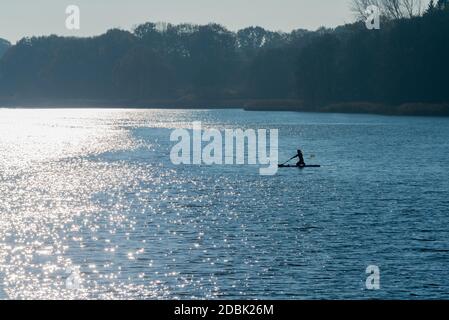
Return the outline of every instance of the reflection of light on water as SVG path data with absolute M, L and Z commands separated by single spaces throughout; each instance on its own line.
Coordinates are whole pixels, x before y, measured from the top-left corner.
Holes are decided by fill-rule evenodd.
M 288 298 L 360 298 L 360 290 L 351 291 L 355 278 L 365 271 L 354 269 L 361 260 L 371 260 L 373 252 L 365 250 L 374 243 L 380 246 L 375 253 L 384 255 L 384 261 L 410 262 L 397 253 L 406 252 L 416 265 L 407 274 L 416 276 L 405 281 L 400 273 L 394 274 L 392 288 L 397 293 L 389 298 L 406 298 L 403 293 L 416 291 L 420 297 L 431 290 L 438 299 L 448 288 L 443 260 L 430 262 L 421 251 L 410 251 L 409 227 L 436 231 L 420 235 L 423 239 L 429 235 L 437 241 L 426 242 L 430 249 L 440 250 L 447 247 L 447 208 L 444 197 L 448 188 L 447 154 L 442 151 L 449 135 L 446 119 L 426 124 L 424 134 L 415 135 L 424 120 L 392 118 L 390 127 L 360 126 L 360 122 L 386 122 L 385 118 L 365 116 L 342 116 L 348 125 L 335 125 L 332 115 L 278 113 L 272 117 L 264 113 L 245 113 L 235 110 L 192 111 L 170 110 L 0 110 L 0 298 L 47 299 L 97 298 L 110 299 L 159 298 Z M 251 169 L 241 166 L 213 168 L 201 166 L 174 167 L 167 162 L 171 145 L 169 138 L 170 128 L 189 127 L 192 120 L 201 120 L 205 126 L 271 127 L 273 123 L 280 125 L 283 135 L 281 143 L 285 146 L 297 145 L 299 137 L 308 137 L 306 149 L 315 150 L 319 159 L 335 165 L 334 169 L 297 173 L 285 171 L 274 177 L 262 178 Z M 82 280 L 79 289 L 67 290 L 67 271 L 77 266 Z M 408 166 L 417 148 L 424 162 L 438 165 L 422 166 L 417 176 L 415 166 Z M 397 158 L 394 163 L 401 167 L 400 176 L 387 165 L 373 172 L 367 169 Z M 381 213 L 363 215 L 373 208 L 384 208 Z M 392 141 L 389 146 L 377 142 L 386 140 L 385 132 Z M 361 158 L 340 157 L 350 151 Z M 416 272 L 430 265 L 435 272 Z M 385 189 L 390 190 L 393 201 L 385 199 Z M 425 283 L 442 283 L 441 287 L 426 287 Z M 409 291 L 401 289 L 404 283 L 412 286 Z M 408 150 L 406 140 L 415 142 Z M 343 280 L 332 276 L 346 274 Z M 351 143 L 354 139 L 367 143 Z M 401 147 L 407 152 L 396 153 Z
M 55 160 L 65 157 L 71 157 L 88 153 L 101 153 L 118 147 L 124 148 L 129 147 L 129 141 L 123 131 L 118 128 L 107 126 L 104 122 L 114 122 L 112 115 L 104 114 L 99 115 L 99 111 L 89 110 L 12 110 L 0 110 L 0 154 L 9 156 L 0 159 L 0 166 L 22 166 L 34 161 L 44 161 Z
M 71 269 L 72 259 L 82 255 L 81 249 L 96 243 L 86 237 L 94 237 L 101 224 L 107 224 L 110 217 L 113 221 L 108 231 L 113 233 L 126 219 L 119 211 L 106 217 L 97 215 L 99 208 L 92 203 L 91 198 L 93 194 L 101 192 L 111 186 L 123 184 L 122 180 L 134 175 L 130 169 L 92 163 L 83 159 L 85 156 L 126 149 L 133 149 L 136 144 L 126 130 L 115 124 L 116 116 L 121 112 L 106 112 L 95 110 L 4 110 L 0 111 L 0 194 L 0 273 L 3 280 L 3 289 L 0 293 L 0 299 L 4 293 L 10 298 L 87 298 L 97 287 L 98 293 L 104 291 L 107 298 L 108 288 L 87 277 L 86 281 L 91 289 L 67 290 L 65 271 Z M 103 264 L 111 270 L 108 279 L 118 278 L 111 262 Z M 119 223 L 114 226 L 114 220 Z
M 167 237 L 177 239 L 183 236 L 175 231 L 166 234 L 160 223 L 152 224 L 151 213 L 166 216 L 170 199 L 184 200 L 167 191 L 179 181 L 172 171 L 140 164 L 134 165 L 120 160 L 114 153 L 124 151 L 124 156 L 136 148 L 149 148 L 148 142 L 137 141 L 130 133 L 129 128 L 150 127 L 156 128 L 187 127 L 190 119 L 185 111 L 66 110 L 18 110 L 0 109 L 0 196 L 0 275 L 3 280 L 0 298 L 70 299 L 75 298 L 162 298 L 168 296 L 173 286 L 186 290 L 188 286 L 201 289 L 204 281 L 181 275 L 160 260 L 165 260 L 169 263 L 178 263 L 173 250 L 168 251 L 165 242 Z M 79 273 L 82 277 L 82 287 L 71 280 L 67 286 L 67 270 L 72 270 L 76 266 L 80 266 Z M 143 214 L 148 216 L 148 221 L 143 225 L 138 219 Z M 105 160 L 95 155 L 111 154 Z M 161 223 L 172 223 L 168 216 Z
M 51 299 L 94 298 L 162 298 L 170 296 L 170 291 L 175 287 L 187 291 L 189 286 L 200 291 L 207 278 L 200 280 L 181 275 L 168 264 L 178 263 L 173 250 L 167 250 L 165 230 L 160 224 L 172 223 L 166 215 L 170 208 L 170 199 L 184 200 L 167 191 L 180 181 L 175 171 L 144 162 L 133 164 L 123 160 L 136 149 L 153 149 L 151 136 L 142 141 L 131 134 L 130 128 L 150 127 L 157 128 L 189 127 L 190 119 L 187 111 L 143 110 L 56 110 L 0 109 L 0 239 L 0 276 L 3 282 L 0 286 L 0 298 Z M 67 270 L 72 270 L 77 265 L 82 279 L 82 287 L 67 281 Z M 168 233 L 168 238 L 178 239 L 183 236 L 175 231 Z M 162 215 L 161 223 L 153 223 L 153 214 Z M 145 160 L 146 153 L 141 153 L 138 158 Z M 146 222 L 142 224 L 141 217 L 148 217 Z M 168 241 L 174 245 L 179 241 Z

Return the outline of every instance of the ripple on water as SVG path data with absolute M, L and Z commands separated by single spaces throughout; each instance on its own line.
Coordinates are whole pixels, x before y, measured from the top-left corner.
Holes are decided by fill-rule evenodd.
M 409 119 L 366 116 L 277 113 L 268 120 L 265 113 L 246 113 L 242 111 L 110 110 L 0 110 L 0 245 L 0 298 L 72 299 L 79 298 L 91 299 L 254 298 L 442 298 L 449 290 L 446 273 L 449 258 L 448 249 L 447 212 L 448 204 L 444 194 L 448 189 L 447 151 L 437 148 L 447 137 L 449 125 L 443 120 Z M 202 120 L 207 126 L 230 127 L 281 128 L 281 157 L 289 158 L 285 150 L 295 150 L 300 136 L 302 147 L 324 165 L 322 171 L 283 171 L 272 177 L 260 177 L 256 168 L 243 166 L 211 168 L 200 166 L 175 167 L 169 163 L 170 128 L 187 127 L 192 120 Z M 370 263 L 381 266 L 383 290 L 373 293 L 364 290 L 365 270 Z M 433 141 L 414 139 L 413 147 L 404 142 L 417 132 L 435 137 Z M 422 154 L 425 165 L 419 169 L 407 165 L 417 153 Z M 68 286 L 67 278 L 75 276 L 74 270 L 80 270 L 77 289 Z M 432 155 L 420 151 L 429 150 L 434 142 Z

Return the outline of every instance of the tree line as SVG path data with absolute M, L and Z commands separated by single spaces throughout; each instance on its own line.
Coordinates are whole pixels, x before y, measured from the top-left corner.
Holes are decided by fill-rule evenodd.
M 400 15 L 392 16 L 384 7 L 381 30 L 367 30 L 363 20 L 332 29 L 323 28 L 313 31 L 298 29 L 289 33 L 268 31 L 260 27 L 249 27 L 233 33 L 217 23 L 208 25 L 147 23 L 138 26 L 132 32 L 116 29 L 110 30 L 101 36 L 82 38 L 52 36 L 24 38 L 11 47 L 0 45 L 0 97 L 19 99 L 29 98 L 137 100 L 172 99 L 191 101 L 203 100 L 252 99 L 295 99 L 312 108 L 333 103 L 354 102 L 368 102 L 388 104 L 397 104 L 413 102 L 434 103 L 449 103 L 448 79 L 449 69 L 449 7 L 446 0 L 438 0 L 421 12 L 405 7 Z
M 448 79 L 449 71 L 449 6 L 445 0 L 440 0 L 436 6 L 432 1 L 424 14 L 398 19 L 383 19 L 380 30 L 366 31 L 362 23 L 338 28 L 321 36 L 303 50 L 300 54 L 296 73 L 298 93 L 304 100 L 314 103 L 328 103 L 358 101 L 364 101 L 391 104 L 397 104 L 414 102 L 441 103 L 449 101 Z
M 10 44 L 7 40 L 3 39 L 0 38 L 0 59 L 7 50 L 10 46 Z
M 88 38 L 71 38 L 55 36 L 26 38 L 19 41 L 6 52 L 0 62 L 0 91 L 3 96 L 29 97 L 154 99 L 163 98 L 210 98 L 214 99 L 252 97 L 284 97 L 293 96 L 295 91 L 294 78 L 294 68 L 299 50 L 318 34 L 304 30 L 297 30 L 291 33 L 272 32 L 259 27 L 251 27 L 233 33 L 219 24 L 199 25 L 185 24 L 177 25 L 167 24 L 145 23 L 137 27 L 131 32 L 115 29 L 111 30 L 100 36 Z

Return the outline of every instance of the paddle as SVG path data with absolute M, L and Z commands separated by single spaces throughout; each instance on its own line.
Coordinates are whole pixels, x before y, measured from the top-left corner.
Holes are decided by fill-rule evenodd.
M 291 158 L 287 161 L 281 164 L 281 166 L 285 165 L 286 164 L 290 161 L 297 157 L 297 155 L 295 155 L 295 156 Z

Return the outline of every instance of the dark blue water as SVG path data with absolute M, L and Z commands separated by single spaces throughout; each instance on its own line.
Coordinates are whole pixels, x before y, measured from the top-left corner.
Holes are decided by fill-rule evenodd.
M 228 111 L 109 110 L 0 110 L 0 298 L 100 298 L 165 299 L 177 298 L 270 299 L 369 299 L 373 298 L 428 299 L 447 298 L 449 293 L 449 199 L 449 119 L 355 115 Z M 298 147 L 303 148 L 306 162 L 323 165 L 319 170 L 281 169 L 276 176 L 260 176 L 256 166 L 176 166 L 170 163 L 169 152 L 174 143 L 168 141 L 173 128 L 189 128 L 192 121 L 202 121 L 204 126 L 222 129 L 228 128 L 279 129 L 280 161 L 289 159 Z M 366 269 L 370 264 L 380 267 L 380 290 L 370 291 L 365 288 Z M 79 267 L 81 282 L 79 289 L 68 289 L 65 281 L 72 267 Z

